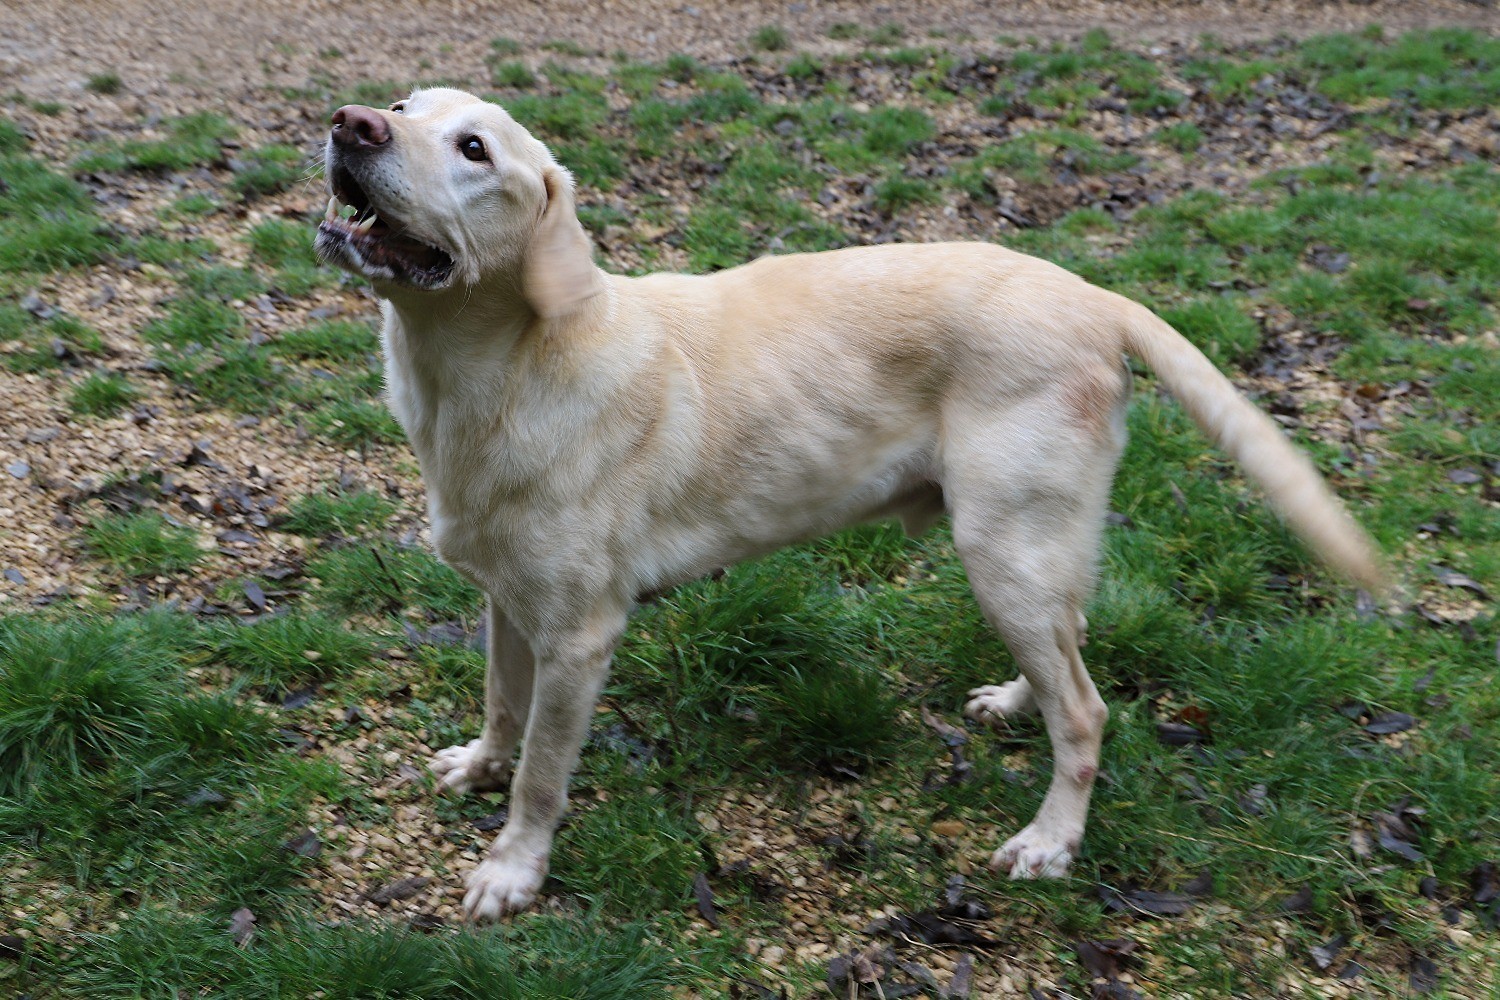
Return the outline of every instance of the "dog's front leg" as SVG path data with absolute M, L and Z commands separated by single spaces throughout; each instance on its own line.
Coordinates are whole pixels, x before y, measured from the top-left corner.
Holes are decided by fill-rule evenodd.
M 554 830 L 566 806 L 567 787 L 607 674 L 611 656 L 626 623 L 624 610 L 595 615 L 591 623 L 558 636 L 535 641 L 536 667 L 530 714 L 526 726 L 520 765 L 512 782 L 509 819 L 488 851 L 488 856 L 468 878 L 464 907 L 470 920 L 494 919 L 524 909 L 533 902 L 547 873 Z
M 490 600 L 488 614 L 487 666 L 485 689 L 485 721 L 480 737 L 468 743 L 450 747 L 438 752 L 429 765 L 436 776 L 441 790 L 460 793 L 501 789 L 510 777 L 513 754 L 526 724 L 532 698 L 534 659 L 530 644 L 517 632 L 494 602 Z

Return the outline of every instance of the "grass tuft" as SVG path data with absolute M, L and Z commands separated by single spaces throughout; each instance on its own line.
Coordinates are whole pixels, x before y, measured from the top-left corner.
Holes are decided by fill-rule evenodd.
M 787 49 L 790 45 L 790 39 L 787 31 L 783 26 L 776 24 L 768 24 L 756 30 L 750 37 L 750 42 L 753 48 L 765 51 L 781 51 Z
M 229 185 L 232 190 L 247 200 L 272 194 L 288 189 L 300 181 L 311 180 L 308 157 L 299 147 L 283 144 L 272 144 L 249 151 L 234 165 L 234 175 Z
M 134 514 L 104 514 L 83 528 L 85 547 L 91 556 L 110 567 L 131 576 L 169 575 L 192 568 L 205 554 L 199 545 L 197 532 L 190 528 L 174 524 L 158 513 L 143 512 Z
M 115 70 L 105 70 L 98 73 L 90 75 L 85 82 L 85 88 L 100 95 L 113 95 L 119 93 L 123 87 L 122 77 Z
M 274 615 L 245 625 L 230 624 L 205 635 L 203 641 L 212 661 L 232 668 L 252 683 L 279 691 L 290 690 L 312 681 L 326 681 L 366 664 L 376 649 L 376 639 L 349 630 L 337 619 L 315 612 Z
M 294 501 L 287 516 L 280 524 L 281 530 L 308 537 L 320 538 L 336 535 L 351 537 L 379 532 L 396 510 L 395 502 L 371 490 L 360 490 L 351 492 L 310 493 Z
M 345 613 L 384 614 L 410 607 L 420 609 L 436 620 L 477 619 L 481 606 L 480 594 L 462 577 L 427 551 L 378 543 L 334 549 L 309 562 L 306 573 L 320 581 L 314 597 L 327 608 Z
M 537 82 L 536 76 L 524 63 L 512 60 L 495 63 L 491 69 L 491 81 L 495 86 L 522 89 L 533 87 Z
M 223 158 L 222 142 L 235 136 L 237 129 L 227 118 L 211 112 L 199 112 L 165 122 L 165 136 L 160 139 L 134 139 L 93 149 L 76 162 L 77 169 L 88 172 L 132 170 L 146 172 L 181 171 L 218 162 Z
M 131 406 L 141 395 L 125 376 L 112 372 L 97 372 L 91 374 L 74 386 L 70 395 L 69 406 L 72 411 L 81 415 L 105 418 L 114 416 Z
M 349 364 L 362 362 L 376 354 L 379 348 L 377 335 L 368 323 L 333 319 L 283 333 L 274 344 L 274 351 L 284 356 L 306 361 L 320 361 Z

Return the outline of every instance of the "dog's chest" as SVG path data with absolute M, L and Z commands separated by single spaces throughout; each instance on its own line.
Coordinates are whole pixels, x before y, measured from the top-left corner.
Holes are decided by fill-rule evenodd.
M 543 390 L 545 386 L 520 380 L 480 379 L 475 372 L 446 384 L 423 381 L 393 365 L 389 384 L 391 409 L 405 428 L 420 465 L 426 490 L 434 544 L 444 559 L 494 596 L 513 595 L 516 603 L 555 604 L 561 592 L 578 586 L 578 574 L 607 549 L 602 536 L 611 519 L 588 514 L 611 454 L 619 453 L 621 430 Z

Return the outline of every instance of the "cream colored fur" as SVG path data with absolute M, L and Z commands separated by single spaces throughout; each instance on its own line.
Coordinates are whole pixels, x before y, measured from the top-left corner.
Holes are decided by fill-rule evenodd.
M 433 536 L 440 554 L 488 595 L 491 620 L 485 727 L 478 740 L 440 752 L 431 765 L 442 787 L 460 792 L 503 785 L 519 744 L 508 823 L 468 882 L 468 914 L 491 919 L 531 904 L 542 883 L 567 787 L 616 643 L 637 596 L 856 522 L 895 517 L 916 533 L 947 513 L 978 602 L 1016 657 L 1022 678 L 973 692 L 965 711 L 985 721 L 1032 709 L 1043 714 L 1055 755 L 1053 782 L 1035 819 L 996 851 L 991 863 L 1017 878 L 1062 875 L 1081 842 L 1106 712 L 1079 655 L 1111 479 L 1125 439 L 1126 353 L 1147 362 L 1203 428 L 1258 480 L 1294 528 L 1339 571 L 1372 588 L 1381 578 L 1376 554 L 1303 457 L 1189 343 L 1146 309 L 1042 261 L 987 244 L 893 245 L 763 259 L 709 276 L 620 277 L 597 270 L 573 208 L 571 178 L 501 109 L 456 91 L 426 89 L 387 113 L 392 142 L 349 166 L 382 214 L 453 255 L 456 273 L 446 288 L 422 291 L 372 275 L 383 298 L 390 406 L 407 431 L 427 483 Z M 466 135 L 483 139 L 491 160 L 474 164 L 455 149 Z

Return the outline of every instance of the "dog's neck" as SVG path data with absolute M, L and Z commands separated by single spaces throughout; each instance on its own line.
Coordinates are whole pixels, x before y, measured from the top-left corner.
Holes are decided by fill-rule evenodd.
M 386 298 L 382 304 L 385 317 L 384 341 L 392 405 L 416 443 L 440 407 L 467 409 L 468 419 L 485 424 L 514 402 L 512 396 L 528 385 L 534 391 L 589 383 L 583 397 L 597 399 L 610 395 L 632 377 L 640 359 L 609 321 L 617 305 L 617 289 L 606 279 L 599 293 L 583 301 L 566 317 L 545 320 L 532 310 L 517 288 L 481 286 L 445 294 Z
M 599 339 L 615 295 L 606 283 L 603 292 L 581 303 L 573 314 L 555 320 L 538 316 L 514 282 L 491 282 L 480 285 L 459 287 L 441 294 L 394 294 L 382 299 L 390 364 L 398 364 L 436 391 L 470 381 L 480 372 L 493 376 L 512 370 L 519 354 L 545 343 L 550 353 L 586 353 Z
M 476 293 L 467 305 L 434 301 L 427 310 L 391 301 L 384 303 L 388 400 L 422 465 L 436 524 L 443 511 L 486 509 L 497 498 L 523 491 L 554 492 L 561 482 L 578 493 L 609 472 L 612 460 L 659 420 L 660 378 L 652 373 L 660 347 L 640 325 L 613 321 L 622 304 L 615 279 L 607 279 L 603 289 L 563 319 L 544 320 L 527 308 L 503 309 Z

